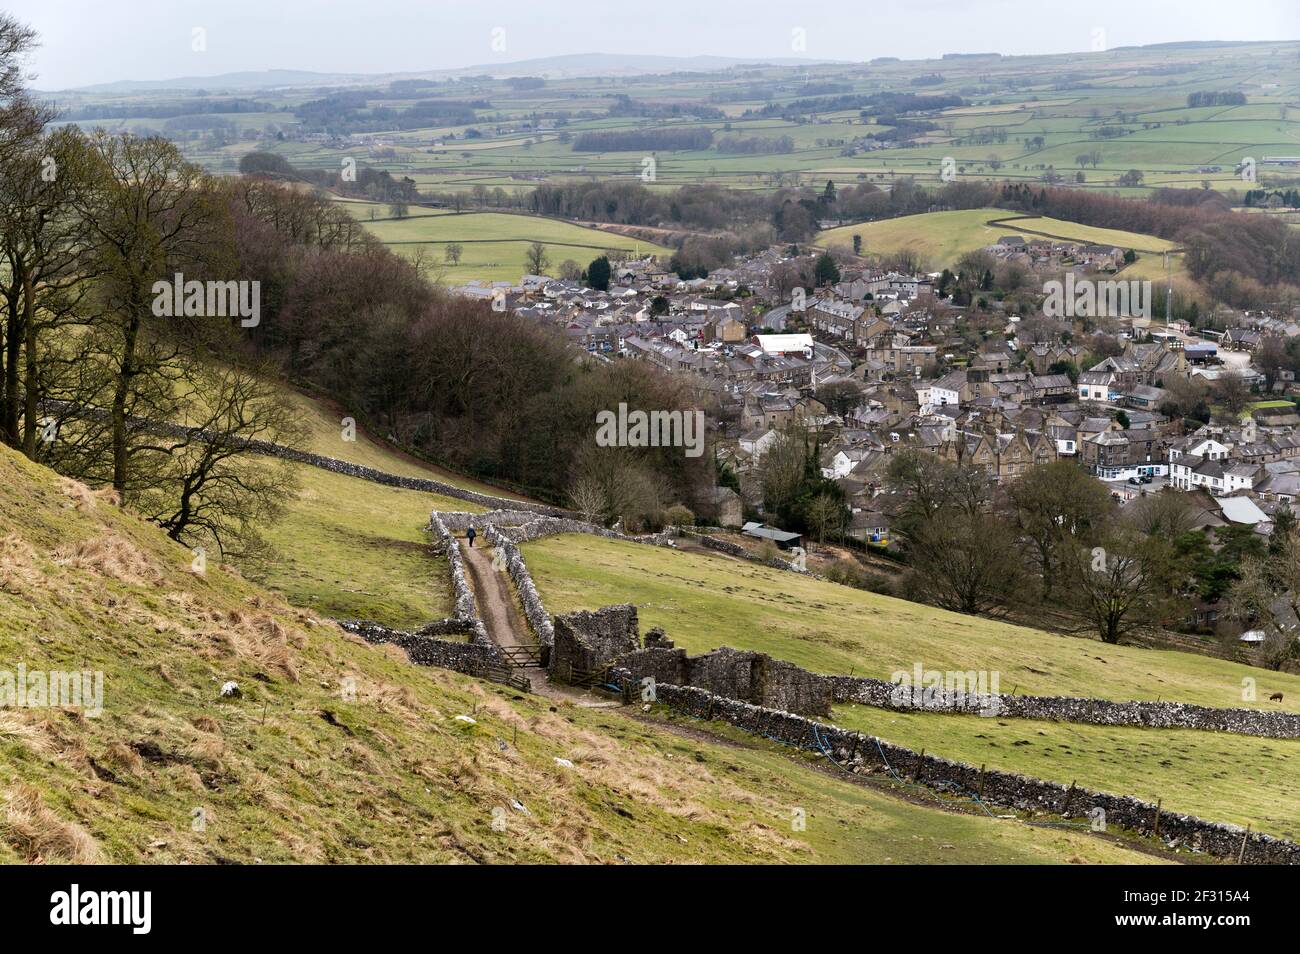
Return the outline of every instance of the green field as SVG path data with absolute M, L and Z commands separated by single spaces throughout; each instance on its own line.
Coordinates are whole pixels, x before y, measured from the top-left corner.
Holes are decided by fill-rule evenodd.
M 951 613 L 725 558 L 588 537 L 562 536 L 526 543 L 522 550 L 550 613 L 630 601 L 637 606 L 642 631 L 660 625 L 677 645 L 694 654 L 722 646 L 761 651 L 820 672 L 886 677 L 919 664 L 925 669 L 997 672 L 1002 693 L 1071 695 L 1115 699 L 1165 699 L 1226 707 L 1254 705 L 1296 711 L 1300 678 L 1191 654 L 1114 646 Z M 1167 809 L 1245 825 L 1285 837 L 1300 838 L 1300 742 L 1186 730 L 1158 730 L 883 710 L 859 705 L 836 705 L 832 722 L 947 758 L 1164 803 Z M 1247 676 L 1258 680 L 1257 702 L 1243 702 L 1240 681 Z M 1261 701 L 1274 691 L 1285 691 L 1286 705 Z
M 835 706 L 835 724 L 871 734 L 892 742 L 964 762 L 1122 795 L 1132 795 L 1153 803 L 1161 799 L 1165 809 L 1245 826 L 1294 840 L 1300 837 L 1300 740 L 1258 738 L 1224 733 L 1100 726 L 1044 721 L 930 713 L 903 713 L 855 705 Z
M 291 468 L 299 486 L 282 519 L 262 531 L 274 552 L 240 564 L 248 576 L 284 594 L 290 601 L 335 618 L 370 619 L 395 627 L 416 627 L 448 615 L 451 610 L 446 562 L 431 552 L 426 528 L 432 509 L 478 512 L 484 508 L 456 498 L 383 485 L 296 463 Z M 358 425 L 345 440 L 341 409 L 287 388 L 282 393 L 291 402 L 304 433 L 301 449 L 399 475 L 427 478 L 489 494 L 514 497 L 487 485 L 423 463 L 373 439 Z
M 1221 707 L 1252 705 L 1241 700 L 1243 677 L 1258 679 L 1258 705 L 1300 712 L 1300 676 L 1270 672 L 1205 656 L 1104 644 L 1096 640 L 1066 637 L 978 617 L 962 615 L 719 556 L 684 552 L 581 535 L 565 535 L 526 543 L 522 549 L 548 611 L 552 614 L 631 601 L 638 607 L 642 631 L 656 625 L 693 654 L 721 646 L 762 651 L 818 672 L 887 678 L 920 662 L 926 669 L 999 671 L 1002 692 L 1141 700 L 1168 699 Z M 1280 706 L 1262 701 L 1275 691 L 1285 692 L 1286 702 Z
M 274 552 L 243 567 L 247 576 L 283 593 L 293 604 L 308 607 L 326 616 L 349 619 L 369 619 L 400 628 L 413 628 L 450 615 L 449 572 L 444 559 L 431 553 L 426 527 L 431 509 L 471 510 L 482 509 L 450 498 L 376 484 L 299 463 L 292 468 L 299 487 L 283 518 L 263 531 Z
M 543 242 L 550 260 L 550 273 L 555 274 L 563 261 L 571 259 L 584 267 L 593 259 L 611 250 L 624 250 L 638 256 L 653 255 L 669 258 L 673 252 L 666 248 L 612 233 L 540 216 L 486 212 L 454 212 L 415 208 L 407 219 L 389 219 L 387 206 L 349 201 L 345 205 L 377 237 L 396 252 L 410 256 L 423 249 L 433 267 L 433 276 L 448 284 L 459 284 L 471 280 L 516 281 L 527 272 L 526 256 L 531 243 Z M 455 265 L 445 262 L 445 248 L 451 242 L 464 246 L 461 261 Z M 369 218 L 373 209 L 376 219 Z
M 923 267 L 934 270 L 952 266 L 963 254 L 995 244 L 1001 236 L 1020 235 L 1026 238 L 1056 238 L 1083 243 L 1110 245 L 1139 252 L 1138 261 L 1124 270 L 1124 274 L 1142 278 L 1164 277 L 1164 251 L 1175 248 L 1175 244 L 1151 235 L 1092 227 L 1048 217 L 1020 215 L 996 208 L 926 213 L 840 227 L 819 233 L 815 240 L 819 246 L 851 249 L 854 235 L 861 235 L 863 254 L 888 255 L 909 249 L 920 257 Z M 1185 275 L 1180 255 L 1175 254 L 1170 262 L 1174 276 Z

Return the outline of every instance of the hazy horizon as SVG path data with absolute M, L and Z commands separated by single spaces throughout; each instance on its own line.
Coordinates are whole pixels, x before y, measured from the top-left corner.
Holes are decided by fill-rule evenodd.
M 749 3 L 717 2 L 706 7 L 681 0 L 665 0 L 653 6 L 608 6 L 577 0 L 540 4 L 509 0 L 474 6 L 413 0 L 372 0 L 365 4 L 286 0 L 272 8 L 262 0 L 197 0 L 181 4 L 159 0 L 137 0 L 127 14 L 91 0 L 9 0 L 5 9 L 40 32 L 42 44 L 28 64 L 37 88 L 59 90 L 122 81 L 150 81 L 277 69 L 360 74 L 441 70 L 575 54 L 653 55 L 865 61 L 881 55 L 920 60 L 948 53 L 1046 54 L 1090 51 L 1100 34 L 1107 48 L 1190 41 L 1279 41 L 1300 38 L 1300 9 L 1293 0 L 1239 0 L 1225 18 L 1222 4 L 1211 0 L 1099 0 L 1084 7 L 1061 0 L 1042 0 L 1033 11 L 1017 0 L 883 0 L 869 8 L 842 0 L 801 8 L 765 0 Z M 195 50 L 194 30 L 203 30 L 203 49 Z M 803 48 L 794 40 L 796 30 L 802 31 Z

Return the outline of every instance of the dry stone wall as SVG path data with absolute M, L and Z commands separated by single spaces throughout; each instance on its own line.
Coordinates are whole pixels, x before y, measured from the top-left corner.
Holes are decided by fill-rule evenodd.
M 1052 697 L 998 694 L 983 696 L 943 690 L 926 690 L 924 699 L 916 700 L 911 693 L 888 681 L 860 677 L 826 676 L 834 702 L 849 702 L 900 710 L 918 709 L 969 712 L 1006 717 L 1114 726 L 1215 731 L 1273 738 L 1300 738 L 1300 714 L 1241 708 L 1215 708 L 1175 702 L 1117 701 L 1071 697 Z
M 636 607 L 630 604 L 601 607 L 598 611 L 578 611 L 554 617 L 554 643 L 550 658 L 550 671 L 562 679 L 595 672 L 622 656 L 640 649 L 640 642 Z
M 545 656 L 549 659 L 548 649 L 554 645 L 554 629 L 549 615 L 535 586 L 519 548 L 495 525 L 489 524 L 484 527 L 484 538 L 502 553 L 507 571 L 515 585 L 524 613 Z
M 390 643 L 400 646 L 414 663 L 448 669 L 481 678 L 504 682 L 510 671 L 508 663 L 498 647 L 491 643 L 442 640 L 425 634 L 426 630 L 416 633 L 391 629 L 368 621 L 349 621 L 340 623 L 345 630 L 357 634 L 367 641 L 375 644 Z
M 454 604 L 453 619 L 462 621 L 470 628 L 473 641 L 480 643 L 491 643 L 483 623 L 478 614 L 473 593 L 466 576 L 462 555 L 455 538 L 436 512 L 431 514 L 430 529 L 436 539 L 435 546 L 446 555 L 450 569 Z
M 462 532 L 472 526 L 477 530 L 483 530 L 490 526 L 515 526 L 538 519 L 538 513 L 514 509 L 496 509 L 481 513 L 440 511 L 439 515 L 449 530 Z
M 572 513 L 562 508 L 525 502 L 476 492 L 441 481 L 390 474 L 376 469 L 259 440 L 240 440 L 237 445 L 250 452 L 296 462 L 304 463 L 337 473 L 390 486 L 438 494 L 492 508 L 505 507 L 538 515 L 565 517 Z M 214 433 L 196 428 L 133 417 L 127 422 L 132 429 L 171 437 L 210 440 L 217 438 Z M 106 418 L 108 412 L 103 409 L 78 407 L 68 402 L 48 400 L 43 403 L 43 409 L 97 420 Z
M 565 534 L 584 534 L 630 542 L 666 546 L 672 546 L 673 532 L 669 529 L 656 534 L 639 536 L 627 535 L 583 521 L 561 517 L 540 517 L 518 526 L 511 527 L 503 532 L 515 543 L 524 543 L 544 537 Z
M 830 716 L 832 699 L 829 685 L 821 676 L 761 653 L 722 648 L 690 658 L 682 649 L 647 648 L 618 657 L 617 666 L 636 678 L 652 677 L 655 681 L 700 688 L 719 696 L 804 715 Z
M 731 556 L 773 568 L 815 576 L 808 570 L 802 569 L 790 562 L 777 558 L 766 559 L 757 555 L 742 545 L 726 540 L 719 539 L 708 534 L 683 528 L 677 528 L 675 532 L 678 536 L 686 538 L 706 548 L 715 550 Z

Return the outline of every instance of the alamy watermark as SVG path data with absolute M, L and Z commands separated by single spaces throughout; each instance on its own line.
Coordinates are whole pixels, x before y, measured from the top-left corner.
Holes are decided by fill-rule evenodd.
M 1055 280 L 1046 282 L 1043 287 L 1046 298 L 1043 304 L 1044 315 L 1051 318 L 1126 317 L 1140 316 L 1150 320 L 1152 313 L 1152 285 L 1151 281 L 1076 279 L 1074 272 L 1068 272 L 1063 282 Z
M 629 410 L 626 402 L 620 402 L 617 411 L 603 410 L 596 413 L 596 444 L 601 447 L 683 447 L 687 457 L 698 457 L 703 454 L 705 424 L 703 410 L 683 411 L 657 411 Z
M 80 708 L 87 717 L 97 717 L 103 713 L 103 689 L 104 675 L 102 671 L 89 671 L 27 670 L 25 664 L 19 664 L 16 670 L 0 670 L 0 708 Z
M 49 919 L 51 924 L 57 926 L 129 926 L 135 935 L 150 934 L 151 927 L 152 891 L 126 890 L 115 891 L 101 890 L 83 890 L 74 882 L 67 891 L 54 891 L 50 897 L 51 909 Z
M 178 272 L 172 281 L 160 280 L 154 283 L 151 290 L 155 297 L 152 306 L 153 314 L 158 317 L 239 317 L 241 327 L 250 328 L 260 324 L 260 281 L 185 281 L 183 274 Z
M 890 698 L 891 704 L 900 708 L 955 710 L 977 710 L 981 716 L 998 716 L 1002 709 L 999 687 L 1000 671 L 943 671 L 926 669 L 917 661 L 911 671 L 900 670 L 892 673 L 890 680 L 894 685 Z

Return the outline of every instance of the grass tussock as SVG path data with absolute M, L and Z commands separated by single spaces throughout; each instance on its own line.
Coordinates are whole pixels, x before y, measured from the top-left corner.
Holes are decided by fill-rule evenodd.
M 88 572 L 113 579 L 119 582 L 137 586 L 156 585 L 162 582 L 163 574 L 148 556 L 128 540 L 111 533 L 61 547 L 55 552 L 54 560 L 57 565 Z
M 93 837 L 80 825 L 65 818 L 48 807 L 37 790 L 31 786 L 19 783 L 5 793 L 3 807 L 0 811 L 0 837 L 27 863 L 59 863 L 92 864 L 102 861 L 101 852 Z

